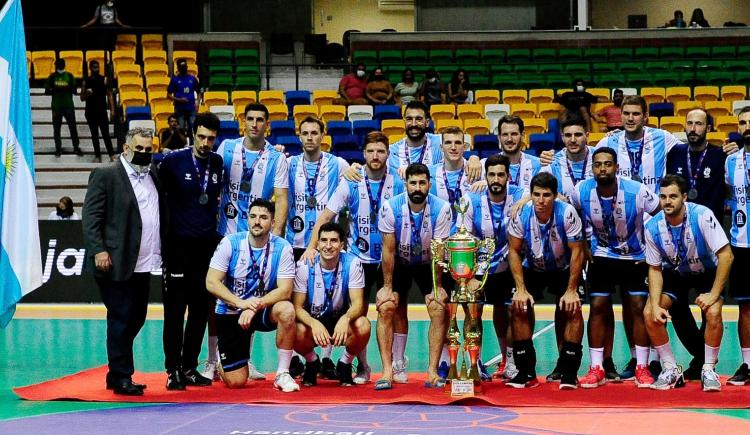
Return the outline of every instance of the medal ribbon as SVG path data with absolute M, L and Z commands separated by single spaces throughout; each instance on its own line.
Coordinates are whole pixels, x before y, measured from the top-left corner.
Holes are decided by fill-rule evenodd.
M 265 252 L 261 258 L 256 260 L 255 255 L 254 257 L 252 246 L 248 236 L 248 246 L 250 251 L 251 261 L 250 270 L 246 279 L 246 281 L 250 279 L 258 279 L 258 286 L 255 293 L 257 294 L 257 290 L 263 282 L 263 278 L 266 272 L 270 257 L 270 240 L 266 244 Z M 262 262 L 262 270 L 259 265 Z M 265 294 L 265 287 L 263 290 Z
M 416 255 L 415 254 L 415 248 L 419 247 L 420 252 L 422 250 L 421 231 L 417 226 L 412 212 L 408 209 L 408 214 L 410 222 L 411 236 L 411 246 L 412 256 Z M 422 217 L 422 224 L 424 224 L 424 219 L 426 218 L 424 212 L 427 207 L 425 206 L 421 213 Z M 421 254 L 420 256 L 420 262 L 421 260 Z
M 639 147 L 639 150 L 635 152 L 631 151 L 627 143 L 627 138 L 625 146 L 631 163 L 631 180 L 635 174 L 636 175 L 640 176 L 640 170 L 642 162 L 642 159 L 645 142 L 645 131 Z
M 604 247 L 613 247 L 617 245 L 617 239 L 614 218 L 614 214 L 617 206 L 618 192 L 618 184 L 619 180 L 616 179 L 615 184 L 615 189 L 612 196 L 609 200 L 610 204 L 610 209 L 609 213 L 605 214 L 605 209 L 604 205 L 606 200 L 601 195 L 598 188 L 596 190 L 597 197 L 602 208 L 602 223 L 606 228 L 608 235 L 607 245 Z
M 697 184 L 697 179 L 700 172 L 700 169 L 707 152 L 709 145 L 706 145 L 697 163 L 696 172 L 694 175 L 692 171 L 690 150 L 688 146 L 687 153 L 687 162 L 688 180 L 690 184 L 691 189 L 695 189 Z
M 675 257 L 668 259 L 677 270 L 682 260 L 687 258 L 687 249 L 684 243 L 684 237 L 688 220 L 688 210 L 685 205 L 685 213 L 683 221 L 680 227 L 679 237 L 675 240 L 674 233 L 671 227 L 669 228 L 669 232 L 672 243 L 675 248 Z
M 417 163 L 423 163 L 423 160 L 425 156 L 427 148 L 427 141 L 423 146 L 418 160 Z M 410 152 L 408 144 L 404 143 L 406 160 L 407 162 L 407 166 L 411 164 L 410 157 Z
M 332 313 L 333 295 L 336 289 L 338 280 L 340 261 L 338 262 L 334 271 L 331 283 L 330 290 L 325 286 L 325 281 L 323 278 L 323 272 L 319 260 L 319 255 L 316 259 L 316 269 L 320 270 L 320 274 L 324 289 L 324 293 L 323 314 L 331 307 L 331 315 Z
M 364 177 L 364 183 L 366 187 L 368 195 L 368 199 L 370 203 L 371 213 L 371 217 L 373 214 L 373 212 L 376 217 L 382 200 L 382 196 L 385 189 L 385 185 L 386 177 L 383 177 L 382 181 L 377 198 L 373 195 L 371 189 L 369 179 L 365 170 Z M 372 221 L 371 224 L 375 224 Z
M 210 170 L 210 156 L 207 160 L 206 169 L 205 168 L 203 179 L 201 179 L 199 166 L 195 155 L 191 154 L 191 155 L 195 170 L 196 170 L 197 180 L 199 183 L 202 195 L 206 193 Z
M 259 152 L 257 157 L 250 168 L 247 167 L 246 155 L 246 151 L 243 145 L 242 150 L 242 160 L 243 174 L 241 178 L 241 182 L 246 180 L 252 184 L 252 179 L 256 165 L 262 158 L 265 152 L 265 148 Z
M 583 162 L 583 167 L 580 180 L 575 177 L 573 169 L 569 159 L 567 157 L 567 153 L 565 158 L 569 177 L 571 178 L 574 188 L 578 183 L 578 182 L 586 178 L 588 161 L 588 147 L 586 146 Z
M 304 176 L 305 176 L 308 195 L 308 200 L 315 197 L 316 186 L 318 178 L 322 164 L 323 156 L 321 155 L 317 162 L 315 171 L 314 175 L 311 179 L 307 177 L 307 170 L 303 156 L 302 160 L 302 164 Z M 314 208 L 313 206 L 309 208 Z
M 447 175 L 447 172 L 444 167 L 442 170 L 445 187 L 448 193 L 449 201 L 452 205 L 456 201 L 460 199 L 462 195 L 460 187 L 461 183 L 465 171 L 463 167 L 459 174 L 455 189 L 451 189 Z

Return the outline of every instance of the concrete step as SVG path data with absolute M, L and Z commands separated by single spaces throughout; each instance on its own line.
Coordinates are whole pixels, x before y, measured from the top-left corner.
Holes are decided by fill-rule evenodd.
M 51 108 L 51 95 L 47 95 L 31 94 L 31 108 Z M 85 108 L 85 103 L 81 101 L 77 95 L 74 95 L 73 98 L 74 108 Z
M 37 202 L 38 208 L 46 208 L 48 209 L 47 213 L 58 204 L 59 200 L 62 196 L 69 196 L 73 201 L 75 207 L 79 210 L 85 197 L 86 190 L 84 187 L 79 189 L 37 189 L 36 193 L 37 195 Z
M 93 156 L 87 155 L 80 157 L 73 154 L 65 154 L 58 158 L 53 155 L 47 154 L 35 154 L 34 158 L 35 168 L 37 175 L 42 172 L 57 172 L 80 171 L 90 171 L 95 168 L 109 164 L 108 159 L 104 158 L 105 162 L 101 163 L 93 162 Z
M 32 123 L 36 125 L 37 124 L 52 124 L 52 113 L 50 107 L 40 107 L 36 108 L 32 107 Z M 84 108 L 76 108 L 75 111 L 75 117 L 78 122 L 85 122 L 85 112 Z
M 87 187 L 90 170 L 84 170 L 80 171 L 76 170 L 69 170 L 64 172 L 38 172 L 36 175 L 36 186 L 37 190 L 46 189 L 60 189 L 83 188 Z
M 53 126 L 50 122 L 49 124 L 33 124 L 32 133 L 35 140 L 44 139 L 49 139 L 53 138 Z M 80 139 L 91 139 L 91 131 L 86 123 L 77 117 L 76 120 L 77 132 Z M 65 139 L 70 139 L 70 133 L 67 124 L 64 121 L 61 128 L 61 136 Z M 114 136 L 114 126 L 110 125 L 110 137 Z
M 35 138 L 34 143 L 34 150 L 35 154 L 53 154 L 55 150 L 53 138 Z M 90 138 L 80 138 L 80 147 L 84 153 L 93 155 L 93 145 Z M 73 147 L 70 138 L 63 134 L 62 143 L 63 153 L 71 154 Z M 106 153 L 106 149 L 102 140 L 100 140 L 100 148 L 104 156 Z M 113 147 L 116 147 L 116 141 L 113 140 Z

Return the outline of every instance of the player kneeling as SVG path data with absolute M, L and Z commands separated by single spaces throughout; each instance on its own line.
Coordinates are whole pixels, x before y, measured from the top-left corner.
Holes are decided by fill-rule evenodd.
M 317 346 L 345 346 L 345 350 L 336 367 L 339 383 L 342 387 L 354 385 L 352 374 L 352 361 L 367 345 L 370 335 L 370 323 L 366 316 L 362 315 L 364 304 L 364 275 L 361 263 L 355 255 L 343 252 L 345 241 L 345 232 L 337 223 L 326 223 L 321 226 L 318 233 L 317 249 L 319 253 L 310 266 L 304 259 L 298 263 L 294 285 L 293 301 L 296 313 L 296 330 L 295 351 L 304 356 L 306 361 L 303 377 L 303 385 L 312 386 L 317 384 L 317 377 L 321 370 L 321 362 L 313 349 Z

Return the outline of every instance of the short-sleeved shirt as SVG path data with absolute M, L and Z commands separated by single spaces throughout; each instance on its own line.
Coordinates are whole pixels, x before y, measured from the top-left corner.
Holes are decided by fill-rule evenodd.
M 117 15 L 117 10 L 114 6 L 110 6 L 106 4 L 96 6 L 95 15 L 98 19 L 98 24 L 107 26 L 112 25 L 116 23 Z
M 170 81 L 167 91 L 175 97 L 182 98 L 187 98 L 187 103 L 181 103 L 175 102 L 174 105 L 175 109 L 180 110 L 195 110 L 196 92 L 199 91 L 200 86 L 197 78 L 191 74 L 187 74 L 183 76 L 178 74 L 173 76 Z
M 267 142 L 261 151 L 249 151 L 243 145 L 244 137 L 234 139 L 228 139 L 222 142 L 216 152 L 222 157 L 224 165 L 224 180 L 219 213 L 218 234 L 224 235 L 247 230 L 247 221 L 250 204 L 257 198 L 271 200 L 274 194 L 274 188 L 288 189 L 288 168 L 286 158 L 283 154 L 277 151 Z M 249 183 L 250 192 L 243 191 L 243 183 Z M 243 152 L 246 160 L 243 166 Z
M 400 97 L 401 104 L 407 104 L 412 101 L 416 100 L 418 96 L 419 84 L 418 82 L 414 82 L 410 85 L 403 82 L 398 83 L 394 89 L 394 94 Z
M 74 107 L 72 95 L 76 88 L 76 82 L 74 76 L 70 73 L 66 71 L 61 74 L 56 72 L 52 73 L 47 79 L 44 86 L 46 90 L 51 91 L 52 95 L 51 104 L 51 110 L 60 110 L 73 109 Z
M 347 250 L 355 255 L 365 264 L 375 264 L 380 263 L 382 254 L 382 241 L 378 226 L 380 218 L 380 209 L 385 202 L 404 191 L 404 184 L 398 176 L 387 174 L 380 180 L 372 180 L 365 177 L 364 168 L 360 172 L 363 178 L 359 182 L 343 180 L 338 186 L 326 208 L 337 215 L 346 207 L 349 211 L 349 232 Z
M 587 92 L 580 92 L 570 91 L 562 94 L 559 99 L 559 103 L 564 106 L 567 110 L 572 111 L 577 113 L 580 107 L 584 107 L 589 108 L 591 104 L 598 102 L 597 97 Z
M 725 163 L 725 180 L 731 191 L 730 203 L 731 207 L 732 226 L 730 232 L 731 242 L 732 246 L 744 248 L 750 248 L 750 238 L 748 234 L 748 216 L 750 213 L 750 207 L 747 205 L 750 200 L 750 181 L 748 163 L 750 160 L 750 154 L 743 150 L 728 156 Z
M 457 214 L 452 206 L 471 191 L 471 184 L 466 173 L 466 164 L 465 160 L 463 166 L 460 170 L 454 171 L 446 171 L 444 164 L 436 165 L 429 167 L 431 186 L 430 193 L 437 196 L 451 205 L 454 225 Z
M 442 164 L 444 160 L 444 156 L 442 150 L 442 135 L 436 134 L 426 133 L 426 144 L 418 147 L 409 147 L 406 137 L 390 145 L 390 154 L 388 160 L 388 170 L 390 174 L 398 175 L 398 168 L 405 167 L 412 163 L 422 163 L 429 167 L 435 165 Z
M 629 179 L 617 177 L 617 197 L 598 197 L 596 180 L 591 178 L 579 183 L 570 198 L 572 205 L 581 212 L 587 223 L 593 230 L 593 236 L 591 240 L 591 248 L 593 256 L 626 260 L 643 260 L 645 257 L 643 237 L 643 217 L 645 213 L 653 213 L 659 206 L 658 197 L 643 184 Z
M 432 239 L 443 239 L 449 237 L 451 226 L 451 212 L 449 204 L 432 194 L 427 195 L 425 208 L 419 213 L 414 213 L 410 210 L 407 193 L 406 192 L 389 199 L 381 208 L 378 226 L 381 233 L 394 234 L 396 241 L 396 259 L 398 263 L 415 265 L 426 264 L 430 261 L 431 251 L 430 247 Z
M 614 105 L 610 105 L 605 107 L 597 112 L 596 111 L 596 116 L 599 117 L 604 116 L 606 121 L 606 127 L 622 127 L 622 112 L 620 107 Z
M 244 300 L 254 297 L 261 297 L 266 293 L 278 288 L 277 279 L 295 279 L 295 266 L 293 252 L 290 244 L 282 238 L 271 234 L 267 244 L 259 248 L 251 247 L 249 243 L 249 232 L 239 232 L 224 237 L 215 251 L 210 263 L 210 268 L 226 273 L 224 284 L 233 294 Z M 231 307 L 223 301 L 218 298 L 215 310 L 215 314 L 239 314 L 241 310 Z M 259 285 L 262 279 L 264 286 L 264 291 L 259 293 Z
M 288 172 L 288 199 L 289 209 L 286 232 L 286 239 L 292 244 L 293 248 L 306 248 L 310 241 L 313 227 L 333 195 L 344 171 L 349 167 L 346 161 L 339 157 L 323 152 L 318 162 L 306 162 L 301 154 L 287 158 Z M 311 197 L 315 197 L 315 204 L 311 207 L 308 202 Z
M 695 186 L 698 196 L 690 201 L 709 207 L 716 217 L 721 219 L 724 214 L 725 187 L 724 178 L 726 155 L 720 147 L 707 145 L 705 151 L 705 155 L 701 161 L 702 152 L 689 152 L 690 158 L 688 159 L 688 152 L 689 146 L 685 144 L 680 144 L 673 147 L 667 155 L 667 173 L 681 176 L 686 179 L 691 187 L 690 176 L 695 178 Z M 688 160 L 690 161 L 690 169 L 688 169 Z
M 367 80 L 363 78 L 362 79 L 358 78 L 355 74 L 351 73 L 343 76 L 339 84 L 339 89 L 343 89 L 345 96 L 349 99 L 357 99 L 365 97 L 365 93 L 367 86 Z
M 317 256 L 312 267 L 305 261 L 298 262 L 295 276 L 294 293 L 306 293 L 306 299 L 304 305 L 305 310 L 314 318 L 323 322 L 338 320 L 346 311 L 351 306 L 350 289 L 363 289 L 365 285 L 364 280 L 364 274 L 361 264 L 355 255 L 342 252 L 340 256 L 338 266 L 331 270 L 323 268 L 320 262 L 320 256 Z M 335 288 L 333 288 L 334 274 L 336 279 Z
M 538 220 L 531 200 L 525 204 L 517 215 L 510 219 L 508 226 L 508 235 L 523 240 L 525 248 L 525 257 L 523 267 L 538 271 L 561 271 L 569 268 L 571 253 L 568 243 L 583 241 L 581 221 L 574 207 L 567 203 L 556 199 L 551 219 L 542 225 Z
M 538 157 L 522 152 L 519 163 L 511 163 L 509 169 L 509 177 L 508 184 L 520 187 L 529 192 L 530 192 L 531 179 L 541 171 L 542 167 L 541 161 Z M 484 176 L 484 170 L 486 158 L 481 160 L 482 171 Z
M 596 148 L 609 147 L 616 151 L 619 168 L 617 175 L 628 178 L 632 177 L 634 162 L 641 162 L 638 172 L 643 183 L 654 192 L 658 192 L 661 180 L 666 173 L 667 154 L 674 146 L 681 143 L 675 136 L 664 130 L 643 126 L 643 137 L 635 141 L 628 140 L 625 135 L 625 131 L 620 131 L 602 140 L 597 144 Z
M 572 161 L 568 159 L 566 150 L 563 149 L 555 153 L 553 161 L 550 165 L 542 167 L 541 172 L 550 172 L 558 181 L 558 191 L 567 197 L 570 198 L 576 185 L 586 179 L 593 177 L 592 168 L 593 147 L 589 147 L 585 159 L 578 161 Z
M 217 154 L 212 152 L 207 159 L 201 159 L 194 156 L 191 148 L 187 148 L 172 152 L 165 156 L 159 168 L 159 177 L 163 187 L 170 212 L 170 233 L 177 236 L 192 237 L 214 237 L 216 233 L 217 217 L 217 212 L 221 191 L 224 168 L 221 157 Z M 207 204 L 200 204 L 200 198 L 204 192 L 207 197 Z
M 652 266 L 660 266 L 666 270 L 676 271 L 682 275 L 701 273 L 710 270 L 715 270 L 718 265 L 716 253 L 729 242 L 721 225 L 708 207 L 697 204 L 685 202 L 687 208 L 683 224 L 677 227 L 673 227 L 667 222 L 663 210 L 647 222 L 645 227 L 646 251 L 646 262 Z
M 107 90 L 104 77 L 98 74 L 96 75 L 91 75 L 85 79 L 85 89 L 81 92 L 91 91 L 91 94 L 85 97 L 85 112 L 88 114 L 99 114 L 106 111 L 107 107 Z

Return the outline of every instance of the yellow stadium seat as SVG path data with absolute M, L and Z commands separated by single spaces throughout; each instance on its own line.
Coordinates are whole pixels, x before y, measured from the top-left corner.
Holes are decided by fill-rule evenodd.
M 119 79 L 127 77 L 137 78 L 141 78 L 141 66 L 136 64 L 121 64 L 116 66 L 114 70 L 115 74 L 115 77 Z
M 454 119 L 455 115 L 456 107 L 452 104 L 435 104 L 431 106 L 430 111 L 431 118 L 436 121 L 446 119 Z
M 645 99 L 647 104 L 660 103 L 664 102 L 665 98 L 665 88 L 661 87 L 643 87 L 641 89 L 640 96 Z
M 146 86 L 147 90 L 150 94 L 154 92 L 163 92 L 166 94 L 170 80 L 169 78 L 165 77 L 150 77 L 146 76 Z
M 516 104 L 527 103 L 528 95 L 526 90 L 510 89 L 508 90 L 504 90 L 502 94 L 502 102 L 505 104 L 509 104 L 511 105 Z
M 479 104 L 461 104 L 456 106 L 457 112 L 457 117 L 462 120 L 465 121 L 469 119 L 483 119 L 483 106 Z
M 474 95 L 474 99 L 477 104 L 485 105 L 490 104 L 498 104 L 500 99 L 500 94 L 498 90 L 477 90 Z
M 681 87 L 669 87 L 665 89 L 665 99 L 669 102 L 675 104 L 680 101 L 687 101 L 691 100 L 692 96 L 692 91 L 690 87 L 683 86 Z
M 381 124 L 381 131 L 387 136 L 395 135 L 402 136 L 405 134 L 405 125 L 403 119 L 390 119 L 386 120 L 383 120 Z
M 694 109 L 703 107 L 703 103 L 699 101 L 679 101 L 675 103 L 675 109 L 674 111 L 677 116 L 681 116 L 683 117 L 687 115 L 690 111 Z
M 144 65 L 149 64 L 166 64 L 167 56 L 165 50 L 143 50 L 143 61 Z
M 435 129 L 436 133 L 441 133 L 443 129 L 450 127 L 457 127 L 463 129 L 463 121 L 459 119 L 440 119 L 435 121 Z
M 153 108 L 157 105 L 163 105 L 161 104 L 169 105 L 173 105 L 172 101 L 167 97 L 166 91 L 149 91 L 148 94 L 149 104 L 152 108 L 152 114 L 153 112 Z
M 727 133 L 732 132 L 736 132 L 738 128 L 738 117 L 734 116 L 719 116 L 714 119 L 714 128 L 719 132 Z
M 107 64 L 106 53 L 104 50 L 86 50 L 85 53 L 85 60 L 87 64 L 91 61 L 94 60 L 98 61 L 103 73 L 103 67 Z
M 524 129 L 524 133 L 527 135 L 538 133 L 545 133 L 547 129 L 547 121 L 541 118 L 528 118 L 523 120 L 525 128 Z
M 554 91 L 551 89 L 530 89 L 528 96 L 528 102 L 536 104 L 547 103 L 551 103 L 554 98 Z
M 146 93 L 142 91 L 137 91 L 133 92 L 126 92 L 120 93 L 120 103 L 123 108 L 123 116 L 127 108 L 133 106 L 144 106 L 147 104 L 147 100 Z
M 486 135 L 490 133 L 490 121 L 486 119 L 465 119 L 464 122 L 464 129 L 465 133 L 471 135 L 472 137 L 476 135 Z
M 32 67 L 31 52 L 27 50 L 26 53 L 27 73 L 27 78 L 31 80 L 32 74 Z
M 685 118 L 678 116 L 665 116 L 660 118 L 659 128 L 668 131 L 672 133 L 680 132 L 685 130 Z
M 548 121 L 548 120 L 558 118 L 563 108 L 560 104 L 556 103 L 542 103 L 538 105 L 538 113 L 540 117 Z M 599 104 L 610 104 L 608 103 L 596 103 Z
M 271 105 L 280 105 L 285 104 L 284 92 L 279 90 L 267 90 L 263 91 L 260 91 L 258 95 L 258 101 L 266 106 Z
M 70 51 L 59 51 L 59 58 L 64 59 L 66 63 L 66 70 L 71 73 L 74 77 L 79 79 L 83 77 L 83 52 L 79 50 L 74 50 Z
M 144 50 L 163 50 L 163 36 L 160 34 L 141 34 L 141 45 Z
M 320 106 L 319 115 L 322 120 L 326 123 L 330 121 L 342 121 L 346 118 L 347 110 L 346 106 L 340 105 L 324 105 Z
M 55 51 L 47 50 L 49 51 L 33 51 L 31 56 L 34 72 L 34 78 L 38 80 L 41 79 L 46 79 L 54 70 L 54 63 L 56 59 L 56 55 Z
M 163 121 L 167 121 L 169 116 L 173 114 L 174 110 L 174 105 L 168 102 L 166 103 L 156 103 L 151 105 L 152 116 L 157 123 Z
M 594 145 L 606 137 L 606 133 L 600 132 L 590 132 L 588 138 L 588 144 L 590 145 Z
M 159 77 L 168 78 L 169 76 L 168 66 L 165 64 L 146 64 L 143 69 L 144 75 L 147 80 L 153 78 Z
M 537 115 L 537 105 L 532 103 L 521 103 L 517 104 L 511 104 L 511 114 L 523 118 L 535 118 Z
M 188 64 L 197 64 L 197 55 L 195 51 L 191 50 L 173 50 L 172 60 L 173 64 L 176 64 L 177 59 L 184 58 Z
M 234 106 L 240 105 L 244 108 L 247 104 L 257 101 L 257 96 L 256 91 L 246 90 L 238 90 L 232 92 L 231 95 L 232 102 Z
M 228 92 L 224 91 L 208 91 L 203 94 L 203 103 L 209 108 L 212 106 L 222 106 L 227 105 L 229 100 L 229 96 Z
M 703 102 L 708 101 L 714 101 L 719 99 L 719 90 L 718 86 L 696 86 L 693 93 L 694 95 L 694 100 Z
M 118 88 L 120 93 L 129 92 L 143 91 L 143 83 L 141 78 L 137 77 L 130 77 L 122 76 L 118 81 Z
M 392 145 L 397 142 L 404 138 L 404 135 L 388 135 L 389 145 Z
M 333 105 L 334 100 L 338 98 L 338 91 L 334 90 L 314 90 L 312 97 L 312 104 L 319 106 L 328 105 Z
M 325 152 L 329 152 L 331 148 L 332 143 L 332 139 L 330 135 L 325 135 L 322 137 L 321 144 L 321 150 Z
M 725 140 L 727 137 L 727 133 L 721 132 L 708 132 L 706 136 L 706 138 L 709 144 L 718 146 L 722 146 L 724 144 Z
M 318 117 L 319 113 L 318 106 L 314 105 L 304 105 L 296 104 L 293 109 L 293 113 L 295 124 L 299 129 L 300 122 L 305 118 L 309 116 Z
M 572 92 L 573 90 L 571 89 L 564 88 L 560 89 L 557 89 L 555 94 L 559 96 L 567 92 Z M 589 90 L 586 91 L 590 91 L 590 88 Z
M 116 50 L 135 50 L 137 45 L 137 35 L 133 34 L 117 34 L 116 38 L 115 45 Z
M 747 88 L 742 85 L 733 85 L 729 86 L 723 86 L 721 89 L 721 98 L 722 100 L 731 102 L 745 99 L 747 92 Z
M 705 101 L 704 108 L 712 117 L 716 118 L 720 116 L 727 116 L 732 115 L 732 105 L 731 101 Z
M 610 89 L 604 88 L 587 88 L 586 91 L 597 98 L 599 102 L 607 102 L 611 101 L 611 93 Z M 560 92 L 558 89 L 558 95 Z
M 268 105 L 267 107 L 269 111 L 269 121 L 288 120 L 288 107 L 284 104 L 275 104 L 273 105 Z
M 135 64 L 135 50 L 116 50 L 111 52 L 111 61 L 114 67 L 121 65 L 130 64 Z

